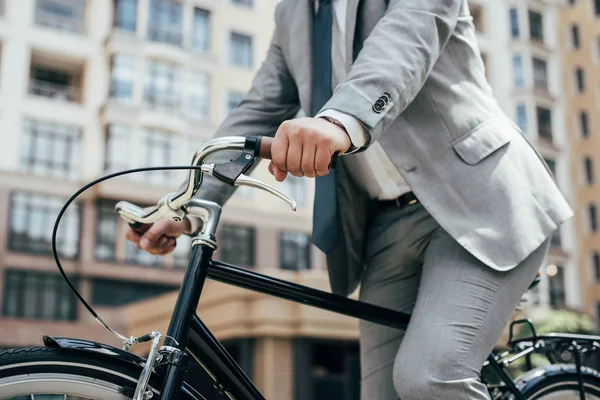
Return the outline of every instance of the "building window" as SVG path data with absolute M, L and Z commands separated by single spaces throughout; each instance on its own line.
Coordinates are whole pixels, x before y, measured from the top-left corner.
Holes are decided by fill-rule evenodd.
M 594 181 L 593 160 L 589 157 L 585 156 L 584 161 L 585 181 L 588 185 L 593 185 Z
M 156 61 L 148 60 L 144 86 L 144 103 L 149 106 L 155 108 L 159 108 L 173 113 L 180 109 L 181 75 L 179 68 L 167 63 Z
M 9 249 L 13 251 L 43 255 L 52 254 L 51 242 L 52 232 L 56 218 L 66 199 L 51 196 L 41 195 L 24 192 L 14 192 L 11 197 L 9 244 Z M 78 203 L 73 203 L 68 208 L 62 218 L 57 234 L 57 249 L 61 257 L 72 259 L 77 258 L 79 247 L 80 217 Z
M 360 400 L 360 351 L 358 342 L 332 341 L 304 339 L 295 339 L 294 344 L 294 366 L 296 370 L 295 379 L 295 398 L 302 399 L 335 399 Z
M 513 58 L 513 68 L 514 80 L 514 84 L 516 88 L 523 88 L 524 86 L 524 73 L 523 69 L 522 56 L 520 55 L 514 55 Z
M 589 224 L 590 228 L 590 232 L 593 233 L 597 232 L 598 228 L 597 213 L 597 208 L 595 204 L 590 204 L 588 207 Z
M 543 41 L 544 37 L 543 32 L 543 20 L 541 14 L 530 10 L 529 13 L 530 35 L 533 40 Z
M 526 133 L 528 128 L 527 123 L 527 110 L 525 105 L 523 104 L 518 104 L 516 108 L 516 112 L 517 116 L 516 120 L 517 124 L 523 133 Z
M 85 0 L 37 0 L 35 15 L 35 21 L 37 25 L 78 33 L 84 33 L 85 9 Z
M 246 94 L 240 92 L 230 91 L 228 92 L 227 101 L 227 107 L 228 113 L 232 111 L 234 109 L 241 103 L 244 98 Z
M 544 160 L 546 163 L 553 176 L 556 176 L 556 164 L 555 160 L 544 158 Z
M 209 22 L 210 18 L 210 12 L 199 8 L 194 8 L 194 23 L 193 32 L 192 45 L 194 49 L 203 52 L 208 52 L 210 45 L 210 26 Z
M 29 93 L 39 96 L 60 100 L 72 102 L 79 101 L 79 88 L 75 86 L 73 76 L 67 72 L 40 66 L 33 66 L 31 72 L 31 78 L 29 86 Z
M 96 260 L 107 261 L 115 262 L 116 258 L 115 250 L 116 246 L 117 226 L 117 215 L 114 208 L 116 203 L 114 201 L 100 200 L 96 204 L 97 217 L 96 232 L 96 237 L 95 256 Z
M 145 129 L 142 133 L 142 141 L 140 151 L 140 161 L 144 167 L 161 166 L 167 166 L 171 165 L 172 155 L 172 143 L 174 136 L 168 132 L 157 130 Z M 158 185 L 164 185 L 170 183 L 171 177 L 171 171 L 167 170 L 159 170 L 145 173 L 144 181 Z
M 229 225 L 223 225 L 220 230 L 220 257 L 223 262 L 246 267 L 253 267 L 255 263 L 255 229 L 247 226 Z
M 518 38 L 520 34 L 519 28 L 518 11 L 516 8 L 511 8 L 509 13 L 510 15 L 511 33 L 513 38 Z
M 471 15 L 473 19 L 473 23 L 477 32 L 479 32 L 483 33 L 484 31 L 484 20 L 483 16 L 484 14 L 483 7 L 479 5 L 472 4 L 470 7 Z
M 177 244 L 174 251 L 173 250 L 174 266 L 176 268 L 186 268 L 189 264 L 191 253 L 191 240 L 192 238 L 186 235 L 181 235 L 177 240 Z
M 56 274 L 18 270 L 6 270 L 4 288 L 4 308 L 3 313 L 5 317 L 14 318 L 67 321 L 76 321 L 77 302 L 75 297 L 61 277 Z
M 311 268 L 310 259 L 310 238 L 308 234 L 297 232 L 281 232 L 279 241 L 280 245 L 280 268 L 286 270 L 305 270 Z
M 207 74 L 198 72 L 190 72 L 190 79 L 188 88 L 189 92 L 189 109 L 190 113 L 199 117 L 206 118 L 209 112 L 210 92 L 209 86 L 210 84 L 210 79 Z
M 92 282 L 92 305 L 112 307 L 120 306 L 162 295 L 166 293 L 176 291 L 178 286 L 161 285 L 133 282 L 117 281 L 105 279 L 94 279 Z
M 576 84 L 577 92 L 579 93 L 583 93 L 585 89 L 585 77 L 583 68 L 579 67 L 577 67 L 575 73 Z
M 49 176 L 57 178 L 76 179 L 79 172 L 80 132 L 78 128 L 73 126 L 51 123 L 28 119 L 24 125 L 24 133 L 21 138 L 21 145 L 20 164 L 21 170 L 43 176 Z
M 546 61 L 537 58 L 533 58 L 534 85 L 535 88 L 547 91 L 548 89 L 548 80 L 547 65 Z
M 114 19 L 113 23 L 115 27 L 126 31 L 135 32 L 136 30 L 137 8 L 137 0 L 114 0 Z
M 556 272 L 553 276 L 549 276 L 550 302 L 551 307 L 556 308 L 564 308 L 566 304 L 565 287 L 565 283 L 564 268 L 561 266 L 556 266 Z
M 183 10 L 181 1 L 167 0 L 150 0 L 148 31 L 149 39 L 155 41 L 172 45 L 181 46 L 182 42 L 182 30 Z
M 163 261 L 163 257 L 153 255 L 143 250 L 138 249 L 136 245 L 129 241 L 125 241 L 125 263 L 139 266 L 148 267 L 159 268 L 164 265 Z
M 253 62 L 253 51 L 252 38 L 249 36 L 237 33 L 232 32 L 230 36 L 230 61 L 231 65 L 247 69 L 251 69 Z
M 589 136 L 589 130 L 588 113 L 585 111 L 581 111 L 579 115 L 580 127 L 581 136 L 585 138 Z
M 128 126 L 111 124 L 107 128 L 107 135 L 105 161 L 105 172 L 112 173 L 124 170 L 129 169 L 131 165 L 130 142 L 131 130 Z
M 111 83 L 110 94 L 111 98 L 120 102 L 127 103 L 132 102 L 134 82 L 134 61 L 132 57 L 116 54 L 112 56 L 111 69 Z
M 538 131 L 539 137 L 552 141 L 553 137 L 552 132 L 552 119 L 551 110 L 541 107 L 536 108 L 537 113 Z
M 249 7 L 253 7 L 253 0 L 232 0 L 232 3 L 238 5 Z
M 576 24 L 572 24 L 571 27 L 571 31 L 572 45 L 574 49 L 579 49 L 580 47 L 580 41 L 579 26 Z
M 286 194 L 291 197 L 296 201 L 298 206 L 302 206 L 306 205 L 306 180 L 302 178 L 296 177 L 289 174 L 281 184 L 280 189 Z M 282 205 L 287 206 L 284 202 Z
M 592 261 L 592 265 L 594 272 L 595 279 L 596 281 L 600 281 L 600 252 L 596 251 L 591 255 Z

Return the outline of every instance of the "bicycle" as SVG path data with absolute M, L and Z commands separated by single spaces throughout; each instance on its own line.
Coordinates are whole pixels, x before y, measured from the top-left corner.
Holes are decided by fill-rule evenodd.
M 222 208 L 214 202 L 193 198 L 202 185 L 204 173 L 229 184 L 262 189 L 282 199 L 295 209 L 295 202 L 277 189 L 245 175 L 257 158 L 269 158 L 271 139 L 258 137 L 229 137 L 212 140 L 194 155 L 187 182 L 178 192 L 167 195 L 153 208 L 146 210 L 128 202 L 118 202 L 115 210 L 135 229 L 144 224 L 168 218 L 179 221 L 187 215 L 200 218 L 203 223 L 202 231 L 192 239 L 192 253 L 166 336 L 156 331 L 140 337 L 126 338 L 110 329 L 66 280 L 79 298 L 101 324 L 123 340 L 123 349 L 82 339 L 44 336 L 44 346 L 11 349 L 0 352 L 0 397 L 14 399 L 52 398 L 53 393 L 64 399 L 75 397 L 93 399 L 148 399 L 158 397 L 165 400 L 206 398 L 189 384 L 196 376 L 185 376 L 189 356 L 197 361 L 213 380 L 217 392 L 230 399 L 243 400 L 264 400 L 263 396 L 195 313 L 204 283 L 207 278 L 296 302 L 397 328 L 405 328 L 410 319 L 409 315 L 281 280 L 213 260 L 212 255 L 217 246 L 215 235 Z M 600 399 L 600 373 L 584 366 L 585 358 L 600 348 L 600 336 L 562 334 L 558 333 L 538 335 L 530 321 L 522 320 L 511 323 L 509 344 L 512 350 L 501 354 L 491 354 L 481 369 L 492 399 L 511 400 L 544 399 Z M 552 365 L 532 370 L 515 380 L 506 371 L 509 365 L 534 353 L 545 354 Z M 241 154 L 233 160 L 218 165 L 206 163 L 211 156 L 226 151 L 237 151 Z M 128 352 L 130 346 L 151 340 L 151 347 L 147 360 Z M 524 338 L 514 338 L 514 328 L 528 325 L 532 334 Z M 560 363 L 566 354 L 571 354 L 575 364 Z

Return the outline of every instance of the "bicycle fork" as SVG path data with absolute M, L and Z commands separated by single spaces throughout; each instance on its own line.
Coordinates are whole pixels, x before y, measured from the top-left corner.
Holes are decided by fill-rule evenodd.
M 188 358 L 184 350 L 187 342 L 191 320 L 195 315 L 200 296 L 207 274 L 208 262 L 212 256 L 214 249 L 208 241 L 198 243 L 192 247 L 192 256 L 186 272 L 164 343 L 159 352 L 161 358 L 160 362 L 167 366 L 165 377 L 161 390 L 161 400 L 178 400 L 187 369 Z

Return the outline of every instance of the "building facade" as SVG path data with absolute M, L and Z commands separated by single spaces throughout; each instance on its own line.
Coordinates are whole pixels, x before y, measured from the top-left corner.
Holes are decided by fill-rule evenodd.
M 502 109 L 517 124 L 551 169 L 560 188 L 570 204 L 575 204 L 571 184 L 567 109 L 565 104 L 562 77 L 563 60 L 560 49 L 559 17 L 562 1 L 531 0 L 519 1 L 470 0 L 470 5 L 489 82 Z M 541 269 L 542 281 L 538 288 L 530 294 L 529 315 L 535 319 L 543 318 L 549 308 L 581 308 L 579 273 L 577 266 L 578 256 L 574 222 L 572 218 L 561 226 L 553 237 L 546 267 Z
M 273 15 L 276 0 L 179 1 L 162 0 L 4 0 L 0 9 L 0 136 L 0 215 L 0 347 L 41 344 L 41 334 L 73 335 L 114 342 L 114 338 L 104 332 L 71 295 L 59 275 L 51 254 L 51 235 L 54 221 L 64 202 L 82 185 L 107 173 L 135 167 L 159 165 L 188 165 L 196 149 L 209 139 L 219 123 L 250 86 L 251 79 L 266 54 L 274 24 Z M 176 190 L 185 177 L 185 172 L 158 171 L 107 181 L 82 194 L 65 213 L 56 241 L 65 271 L 86 299 L 117 327 L 123 325 L 116 308 L 127 303 L 178 289 L 183 276 L 190 244 L 180 241 L 176 254 L 162 258 L 148 256 L 123 239 L 125 225 L 113 213 L 114 202 L 123 199 L 150 205 L 167 193 Z M 285 185 L 302 206 L 294 216 L 276 201 L 248 191 L 240 191 L 232 201 L 222 223 L 220 258 L 248 266 L 263 264 L 279 267 L 278 243 L 302 255 L 308 264 L 319 265 L 319 258 L 312 259 L 308 239 L 308 192 L 299 179 Z
M 600 137 L 598 133 L 600 120 L 600 0 L 568 0 L 562 9 L 560 17 L 560 27 L 558 31 L 561 45 L 563 65 L 562 83 L 564 87 L 564 98 L 568 116 L 566 120 L 571 158 L 571 179 L 573 187 L 573 202 L 575 210 L 574 222 L 576 226 L 578 250 L 578 265 L 582 291 L 584 310 L 595 317 L 596 323 L 600 323 L 600 217 L 598 207 L 600 207 Z
M 49 246 L 54 220 L 65 201 L 82 185 L 109 172 L 154 165 L 187 165 L 195 149 L 208 140 L 222 119 L 239 102 L 266 53 L 273 27 L 274 0 L 4 0 L 0 23 L 0 215 L 0 347 L 40 344 L 42 334 L 74 336 L 118 344 L 114 337 L 102 330 L 68 292 L 56 270 Z M 120 199 L 148 205 L 179 186 L 186 173 L 159 171 L 109 180 L 85 192 L 65 213 L 56 243 L 66 272 L 81 292 L 111 326 L 128 335 L 143 334 L 155 329 L 165 331 L 186 264 L 190 244 L 181 239 L 175 254 L 162 258 L 148 256 L 123 239 L 125 224 L 114 215 L 113 206 Z M 358 321 L 207 281 L 198 311 L 200 316 L 269 398 L 304 400 L 342 394 L 344 399 L 358 398 Z M 561 66 L 556 30 L 557 6 L 556 2 L 475 0 L 471 3 L 488 77 L 503 109 L 514 118 L 555 171 L 560 186 L 570 200 L 567 144 L 561 86 L 557 82 Z M 297 283 L 329 290 L 323 256 L 310 245 L 312 182 L 291 177 L 278 186 L 297 201 L 300 209 L 294 214 L 280 200 L 261 192 L 240 189 L 225 208 L 218 234 L 219 248 L 215 258 Z M 554 265 L 533 299 L 533 315 L 542 315 L 549 307 L 578 306 L 576 250 L 571 226 L 566 224 L 555 238 L 548 264 Z M 274 183 L 262 164 L 253 176 Z M 145 346 L 133 350 L 144 354 Z

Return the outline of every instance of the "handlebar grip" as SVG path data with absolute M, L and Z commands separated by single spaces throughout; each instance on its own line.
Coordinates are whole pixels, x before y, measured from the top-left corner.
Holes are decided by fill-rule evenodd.
M 271 137 L 266 136 L 262 136 L 260 142 L 259 157 L 263 159 L 272 159 L 271 149 L 274 139 Z M 339 151 L 333 154 L 329 168 L 331 169 L 335 169 L 339 155 Z
M 274 139 L 271 137 L 266 136 L 262 136 L 260 142 L 259 157 L 263 159 L 271 159 L 271 149 Z

